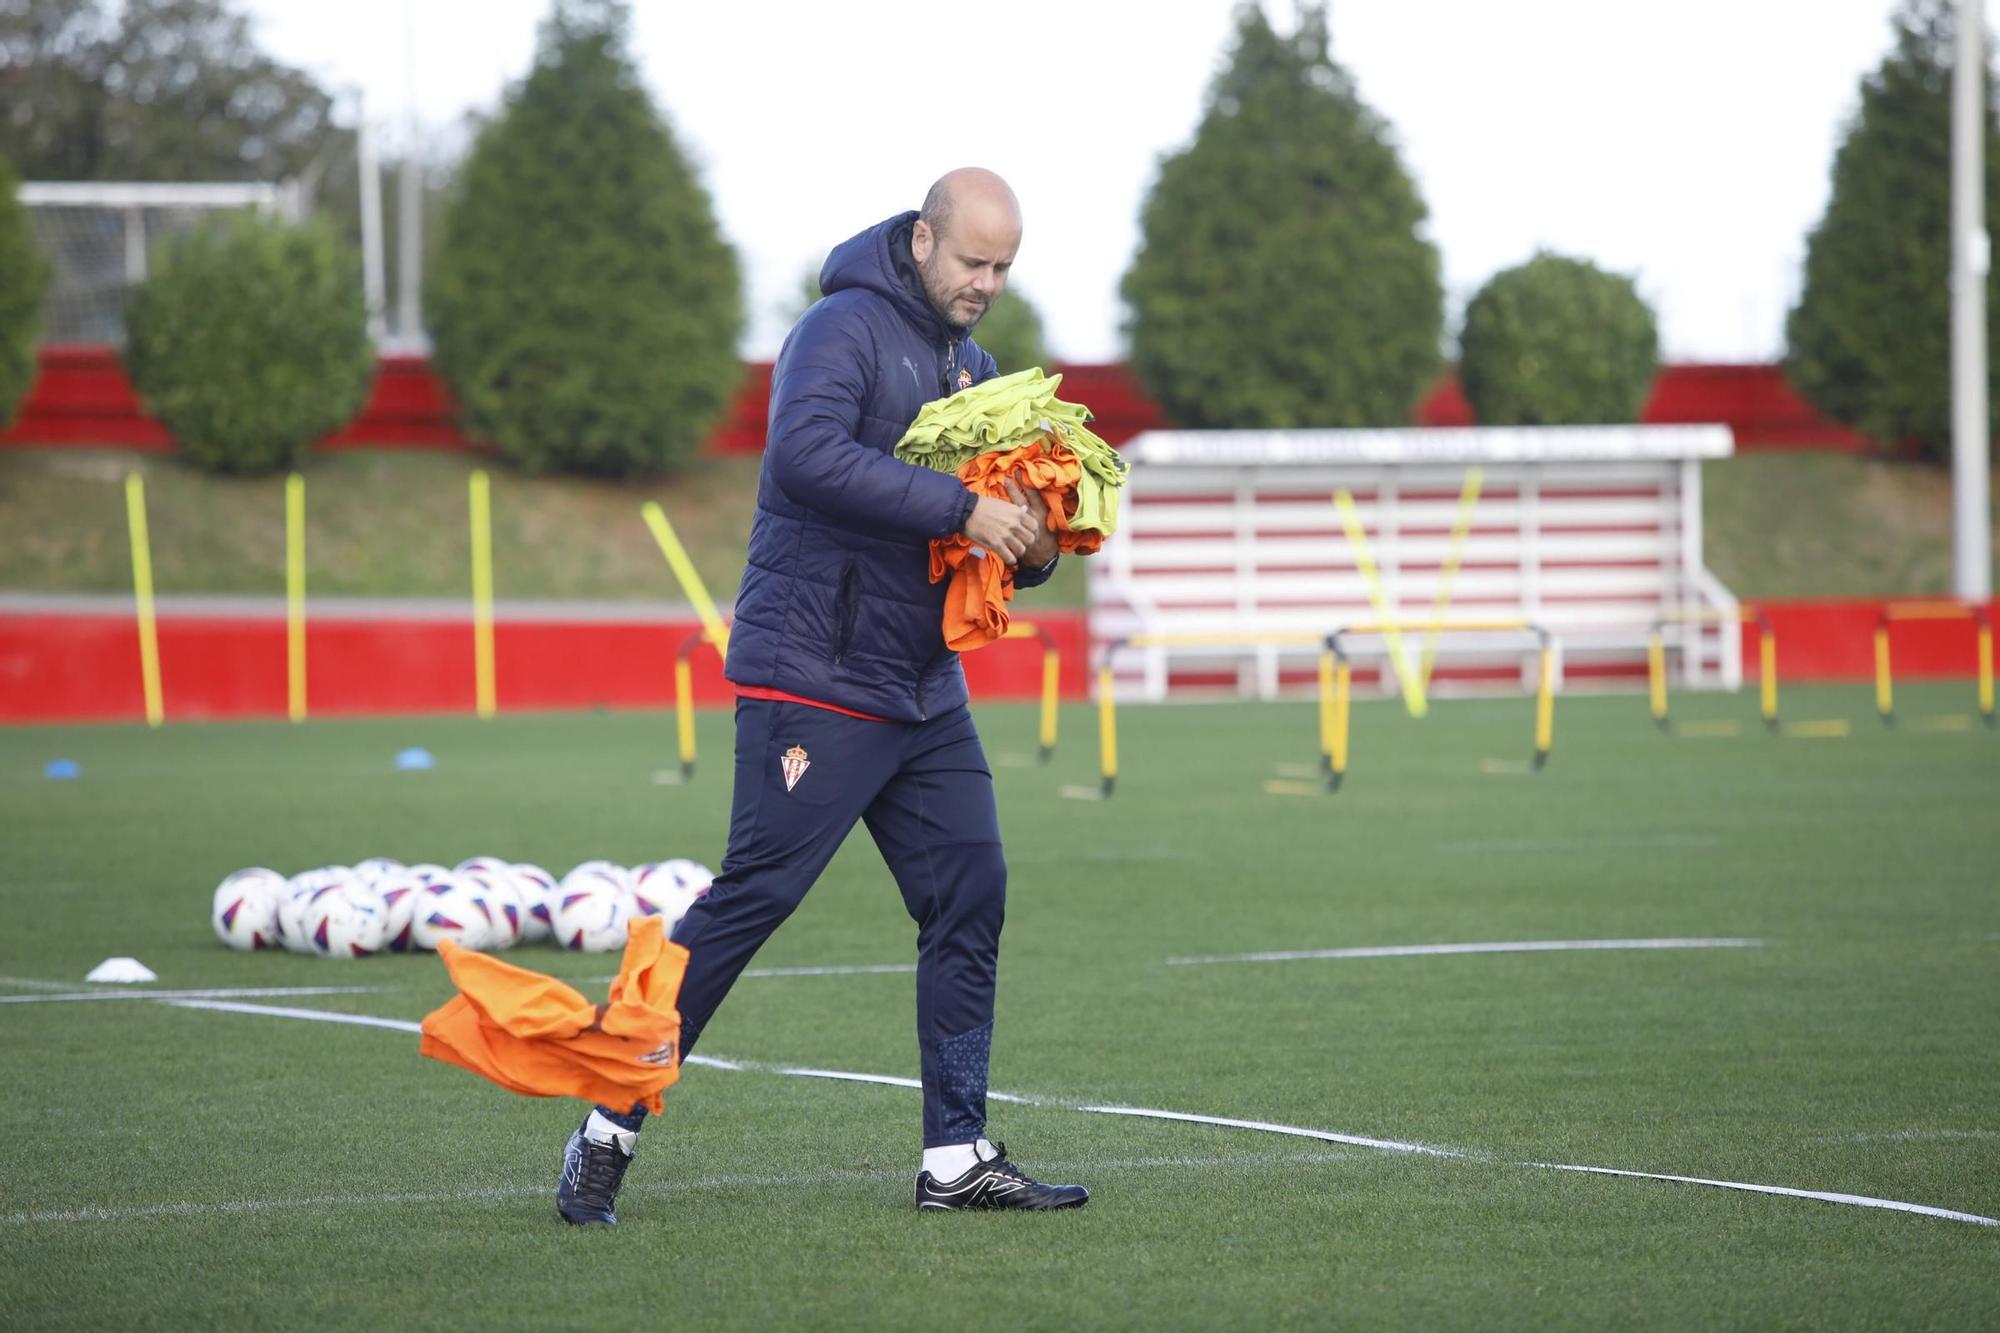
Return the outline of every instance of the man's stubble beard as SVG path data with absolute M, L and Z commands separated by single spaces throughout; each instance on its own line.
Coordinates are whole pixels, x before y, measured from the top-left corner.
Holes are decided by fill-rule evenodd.
M 920 275 L 928 303 L 948 329 L 959 335 L 969 334 L 991 308 L 991 301 L 984 303 L 970 321 L 960 321 L 952 312 L 953 301 L 949 292 L 940 297 L 935 250 L 932 257 L 918 264 Z

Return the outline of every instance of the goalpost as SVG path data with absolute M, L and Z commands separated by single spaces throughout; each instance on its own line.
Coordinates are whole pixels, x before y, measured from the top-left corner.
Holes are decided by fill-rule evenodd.
M 45 303 L 44 342 L 123 344 L 125 300 L 130 289 L 146 277 L 148 251 L 160 238 L 186 231 L 217 211 L 254 207 L 296 221 L 303 213 L 303 194 L 296 183 L 24 182 L 17 195 L 28 212 L 37 247 L 51 260 L 51 283 Z

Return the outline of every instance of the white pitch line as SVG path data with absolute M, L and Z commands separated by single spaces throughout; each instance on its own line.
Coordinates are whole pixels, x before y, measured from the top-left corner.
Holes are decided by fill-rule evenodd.
M 44 1210 L 0 1214 L 0 1227 L 141 1220 L 154 1218 L 257 1213 L 305 1209 L 370 1208 L 390 1205 L 459 1203 L 544 1197 L 553 1193 L 548 1183 L 452 1191 L 337 1195 Z M 628 1195 L 668 1195 L 708 1190 L 779 1188 L 912 1179 L 914 1171 L 887 1168 L 770 1174 L 727 1173 L 634 1182 L 626 1187 Z M 1059 1171 L 1100 1171 L 1209 1168 L 1255 1168 L 1340 1161 L 1343 1154 L 1294 1152 L 1196 1156 L 1153 1157 L 1073 1162 L 1051 1161 L 1049 1169 Z
M 252 1005 L 227 1001 L 196 999 L 165 999 L 164 1003 L 177 1008 L 198 1009 L 354 1025 L 417 1033 L 421 1032 L 421 1023 L 363 1015 L 276 1006 Z
M 1617 835 L 1600 838 L 1539 838 L 1535 837 L 1449 840 L 1436 844 L 1440 850 L 1486 852 L 1520 851 L 1524 852 L 1704 848 L 1720 846 L 1723 840 L 1716 834 L 1668 833 Z
M 1979 1225 L 2000 1227 L 2000 1220 L 1955 1210 L 1839 1192 L 1826 1192 L 1695 1177 L 1587 1166 L 1545 1163 L 1525 1163 L 1525 1165 L 1554 1170 L 1702 1185 L 1726 1189 L 1823 1201 L 1870 1208 L 1900 1211 Z
M 0 986 L 28 990 L 66 992 L 75 990 L 75 983 L 9 976 L 0 976 Z
M 1465 1159 L 1472 1155 L 1459 1150 L 1438 1148 L 1419 1144 L 1332 1132 L 1260 1121 L 1215 1117 L 1145 1108 L 1085 1105 L 1066 1108 L 1080 1112 L 1157 1119 L 1238 1128 L 1392 1151 Z
M 260 988 L 204 989 L 164 991 L 124 990 L 0 996 L 0 1004 L 75 1002 L 118 1000 L 145 1000 L 208 999 L 233 997 L 264 998 L 379 993 L 386 989 L 382 987 L 267 987 Z
M 1464 1151 L 1281 1124 L 1143 1108 L 1094 1106 L 989 1093 L 989 1098 L 1087 1113 L 1131 1116 L 1243 1129 L 1400 1152 L 1485 1162 L 1492 1160 Z M 1617 1177 L 1659 1180 L 1909 1213 L 1986 1226 L 2000 1226 L 2000 1220 L 1960 1211 L 1860 1195 L 1582 1165 L 1524 1162 L 1511 1165 Z M 687 1062 L 788 1076 L 819 1078 L 921 1089 L 921 1081 L 903 1077 L 850 1071 L 824 1070 L 729 1062 L 690 1056 Z M 267 1006 L 229 1005 L 227 1011 L 340 1022 L 358 1022 L 400 1030 L 416 1029 L 417 1025 L 403 1021 Z M 35 1215 L 0 1216 L 2 1222 Z M 176 1210 L 197 1205 L 166 1205 Z
M 1220 956 L 1173 957 L 1165 960 L 1168 965 L 1193 965 L 1445 955 L 1575 951 L 1761 948 L 1766 941 L 1752 938 L 1659 938 L 1647 939 L 1492 942 L 1358 947 L 1315 950 L 1263 952 Z

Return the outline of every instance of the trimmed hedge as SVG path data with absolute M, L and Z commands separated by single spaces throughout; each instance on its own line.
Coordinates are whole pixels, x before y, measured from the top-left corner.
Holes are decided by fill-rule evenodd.
M 1461 342 L 1460 374 L 1464 391 L 1480 422 L 1491 425 L 1549 425 L 1636 422 L 1651 389 L 1659 363 L 1656 317 L 1627 277 L 1608 273 L 1588 261 L 1542 252 L 1527 263 L 1495 274 L 1467 305 Z
M 325 222 L 291 223 L 245 210 L 206 223 L 155 248 L 147 275 L 127 306 L 126 370 L 149 411 L 168 427 L 191 462 L 211 471 L 249 475 L 297 466 L 312 442 L 350 422 L 365 400 L 377 363 L 366 329 L 366 311 L 359 265 Z
M 42 313 L 42 303 L 49 277 L 47 265 L 34 247 L 26 208 L 18 202 L 18 181 L 8 160 L 0 157 L 0 428 L 12 423 L 20 403 L 31 386 L 36 372 L 36 353 Z
M 691 459 L 727 410 L 742 373 L 736 348 L 745 317 L 737 257 L 720 233 L 711 200 L 644 89 L 627 51 L 625 6 L 604 0 L 561 0 L 544 25 L 534 67 L 479 137 L 463 170 L 428 277 L 426 304 L 437 364 L 455 394 L 468 432 L 494 443 L 522 468 L 622 476 L 666 471 Z

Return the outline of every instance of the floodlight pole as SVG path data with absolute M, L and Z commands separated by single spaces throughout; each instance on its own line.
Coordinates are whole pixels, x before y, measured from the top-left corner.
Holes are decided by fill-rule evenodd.
M 1987 121 L 1983 83 L 1984 0 L 1957 0 L 1956 60 L 1953 87 L 1952 212 L 1952 362 L 1954 517 L 1953 540 L 1953 593 L 1962 600 L 1983 602 L 1991 596 L 1991 523 L 1989 493 L 1990 439 L 1987 385 L 1986 282 L 1991 250 L 1983 210 L 1984 136 Z
M 360 222 L 362 235 L 364 288 L 370 340 L 379 346 L 387 333 L 385 313 L 386 297 L 379 161 L 363 97 L 356 91 L 356 132 Z

